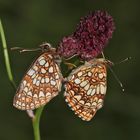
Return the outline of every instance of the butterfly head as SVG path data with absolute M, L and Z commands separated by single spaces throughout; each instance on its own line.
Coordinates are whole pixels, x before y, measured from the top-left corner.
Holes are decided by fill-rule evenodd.
M 85 63 L 97 64 L 101 63 L 105 65 L 112 66 L 115 64 L 111 61 L 107 59 L 103 58 L 95 58 Z
M 105 64 L 110 65 L 108 66 L 113 66 L 115 64 L 113 62 L 107 59 L 104 59 Z
M 45 42 L 41 44 L 40 47 L 42 51 L 43 52 L 47 52 L 45 51 L 49 52 L 47 51 L 51 52 L 55 52 L 56 50 L 56 49 L 52 47 L 50 43 Z

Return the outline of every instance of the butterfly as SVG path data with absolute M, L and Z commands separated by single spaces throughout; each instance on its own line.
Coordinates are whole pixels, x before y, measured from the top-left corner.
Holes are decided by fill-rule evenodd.
M 88 62 L 85 62 L 85 64 L 73 70 L 70 75 L 66 78 L 65 88 L 64 97 L 65 95 L 65 100 L 71 108 L 82 120 L 89 121 L 91 120 L 99 109 L 102 108 L 106 92 L 107 88 L 107 74 L 106 65 L 111 63 L 112 65 L 112 62 L 103 58 L 96 58 L 98 59 L 93 59 Z
M 33 110 L 42 106 L 49 102 L 50 100 L 56 96 L 57 96 L 61 89 L 61 84 L 62 78 L 61 71 L 57 62 L 57 58 L 55 54 L 55 48 L 53 48 L 47 43 L 44 44 L 40 46 L 43 52 L 32 64 L 27 72 L 23 78 L 16 92 L 16 95 L 14 96 L 13 105 L 17 108 L 21 110 Z

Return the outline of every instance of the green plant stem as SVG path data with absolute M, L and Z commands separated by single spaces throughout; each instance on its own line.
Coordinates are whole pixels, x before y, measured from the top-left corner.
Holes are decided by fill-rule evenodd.
M 39 108 L 36 110 L 35 116 L 32 121 L 33 121 L 33 125 L 34 135 L 35 140 L 41 140 L 40 135 L 40 130 L 39 132 L 40 128 L 39 130 L 40 119 L 42 112 L 44 108 L 44 106 Z
M 10 81 L 16 90 L 16 84 L 15 84 L 11 68 L 10 63 L 8 52 L 6 41 L 4 32 L 1 20 L 0 18 L 0 32 L 2 43 L 3 50 L 4 52 L 4 56 L 6 68 L 8 77 Z M 34 134 L 35 140 L 40 140 L 40 131 L 39 126 L 40 122 L 40 118 L 44 107 L 40 107 L 40 108 L 36 110 L 35 116 L 32 121 Z
M 8 76 L 8 77 L 14 88 L 16 88 L 16 85 L 14 81 L 11 69 L 9 57 L 8 52 L 6 41 L 4 32 L 1 20 L 0 21 L 0 34 L 1 36 L 2 44 L 4 55 L 6 68 Z

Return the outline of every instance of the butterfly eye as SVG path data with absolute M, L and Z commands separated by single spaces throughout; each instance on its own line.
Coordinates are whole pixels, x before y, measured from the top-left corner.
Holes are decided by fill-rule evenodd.
M 17 90 L 16 94 L 14 98 L 13 105 L 17 108 L 21 110 L 32 110 L 46 104 L 47 103 L 54 97 L 58 94 L 61 89 L 61 83 L 62 77 L 60 69 L 58 65 L 55 61 L 53 55 L 50 53 L 44 52 L 43 54 L 39 56 L 36 60 L 31 66 L 23 78 Z
M 106 93 L 106 74 L 107 76 L 105 64 L 99 61 L 95 60 L 93 60 L 92 63 L 84 64 L 86 65 L 81 66 L 73 71 L 69 76 L 65 85 L 65 94 L 64 92 L 65 99 L 68 104 L 71 108 L 82 120 L 89 121 L 91 120 L 99 108 L 100 109 L 103 105 L 103 103 L 104 97 Z

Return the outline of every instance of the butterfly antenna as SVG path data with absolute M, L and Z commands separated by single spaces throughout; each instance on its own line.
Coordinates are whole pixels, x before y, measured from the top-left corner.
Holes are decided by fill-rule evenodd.
M 25 52 L 29 52 L 38 51 L 42 49 L 40 48 L 30 49 L 26 49 L 18 47 L 14 47 L 10 49 L 13 51 L 13 50 L 17 50 L 21 53 Z
M 117 63 L 115 63 L 115 65 L 118 64 L 116 65 L 123 63 L 132 59 L 132 57 L 128 57 L 124 59 Z
M 112 67 L 108 66 L 115 78 L 118 82 L 120 86 L 121 87 L 123 92 L 124 92 L 124 88 L 122 83 L 121 82 L 118 77 L 111 68 Z M 126 63 L 124 62 L 128 61 L 132 59 L 132 57 L 128 57 L 124 59 L 119 62 L 114 64 L 115 65 L 121 64 L 122 63 Z
M 114 63 L 110 61 L 107 60 L 108 64 L 107 66 L 108 66 L 114 77 L 116 79 L 120 86 L 122 90 L 123 93 L 125 91 L 124 87 L 122 83 L 118 77 L 114 72 L 112 68 L 111 69 L 110 65 L 114 65 Z M 131 57 L 129 57 L 123 60 L 118 63 L 115 63 L 115 65 L 118 64 L 123 63 L 131 59 Z M 104 53 L 102 51 L 102 55 L 105 60 L 106 60 Z
M 116 79 L 120 86 L 122 90 L 123 93 L 124 91 L 124 87 L 122 83 L 118 77 L 114 72 L 110 66 L 108 64 L 108 66 L 114 77 Z

